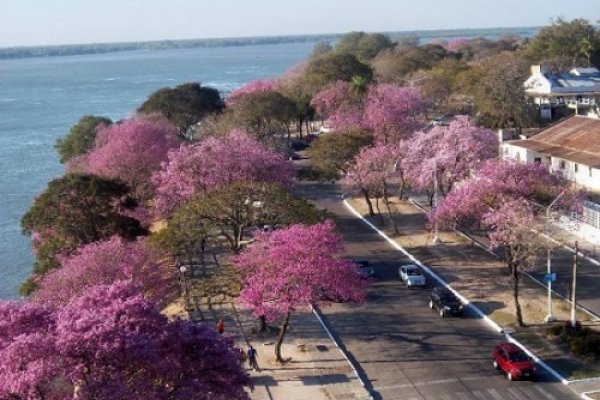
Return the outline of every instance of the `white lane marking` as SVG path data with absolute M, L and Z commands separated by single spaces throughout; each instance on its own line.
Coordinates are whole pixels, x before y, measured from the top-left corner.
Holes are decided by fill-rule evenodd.
M 472 391 L 473 396 L 475 396 L 477 400 L 488 400 L 487 397 L 484 396 L 482 392 L 478 391 Z
M 505 399 L 497 390 L 492 388 L 493 389 L 488 389 L 487 392 L 496 400 L 505 400 Z
M 541 386 L 542 385 L 537 384 L 532 387 L 536 390 L 545 396 L 545 399 L 550 400 L 557 400 L 557 398 L 550 393 Z

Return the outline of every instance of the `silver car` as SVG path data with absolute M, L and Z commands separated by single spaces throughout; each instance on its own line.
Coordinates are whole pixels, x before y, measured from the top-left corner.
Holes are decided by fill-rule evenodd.
M 422 287 L 426 286 L 426 280 L 424 276 L 420 267 L 413 264 L 404 265 L 399 268 L 399 275 L 401 280 L 409 287 Z

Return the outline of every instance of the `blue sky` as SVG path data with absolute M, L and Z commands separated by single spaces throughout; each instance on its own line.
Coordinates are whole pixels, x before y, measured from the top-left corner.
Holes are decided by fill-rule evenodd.
M 390 31 L 547 25 L 551 17 L 562 16 L 568 19 L 583 17 L 596 24 L 600 17 L 600 0 L 167 0 L 0 0 L 0 47 L 52 44 L 198 38 L 346 32 L 354 30 L 373 31 Z

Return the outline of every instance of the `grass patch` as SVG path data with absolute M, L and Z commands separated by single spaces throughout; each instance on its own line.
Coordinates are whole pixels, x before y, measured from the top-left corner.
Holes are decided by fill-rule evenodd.
M 600 376 L 600 362 L 593 358 L 587 357 L 577 357 L 571 352 L 567 337 L 579 337 L 569 334 L 564 322 L 558 322 L 549 326 L 545 325 L 533 325 L 517 329 L 515 336 L 519 341 L 539 357 L 543 359 L 547 364 L 568 380 L 582 379 L 596 377 Z M 565 339 L 557 339 L 563 335 Z

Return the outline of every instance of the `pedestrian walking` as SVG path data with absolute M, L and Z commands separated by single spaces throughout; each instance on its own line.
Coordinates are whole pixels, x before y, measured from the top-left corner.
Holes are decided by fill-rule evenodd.
M 247 357 L 250 369 L 254 369 L 254 370 L 258 371 L 260 370 L 257 362 L 257 351 L 252 347 L 254 346 L 250 346 L 247 352 Z
M 220 335 L 224 333 L 225 325 L 223 321 L 224 320 L 219 319 L 217 323 L 216 324 L 216 329 Z

